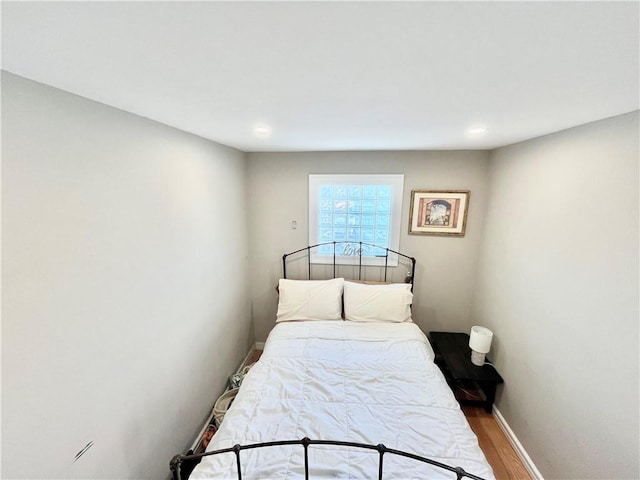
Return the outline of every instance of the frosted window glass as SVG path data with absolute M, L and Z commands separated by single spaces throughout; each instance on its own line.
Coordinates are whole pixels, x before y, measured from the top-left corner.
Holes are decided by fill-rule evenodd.
M 310 206 L 309 245 L 328 242 L 344 242 L 336 245 L 336 255 L 352 256 L 362 247 L 363 256 L 374 258 L 385 254 L 384 250 L 362 245 L 358 242 L 370 243 L 383 248 L 398 249 L 400 225 L 400 218 L 404 179 L 402 175 L 310 175 Z M 334 245 L 320 247 L 312 259 L 316 263 L 324 263 L 317 255 L 333 256 Z

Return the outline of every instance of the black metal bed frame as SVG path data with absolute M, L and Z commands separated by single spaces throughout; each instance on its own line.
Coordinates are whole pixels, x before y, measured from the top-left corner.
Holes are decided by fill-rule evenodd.
M 282 259 L 283 265 L 283 278 L 287 279 L 287 258 L 292 255 L 305 251 L 307 252 L 308 270 L 308 280 L 311 280 L 311 250 L 318 247 L 326 245 L 333 245 L 333 278 L 336 278 L 336 266 L 345 266 L 348 264 L 336 264 L 336 245 L 343 244 L 358 245 L 358 280 L 362 280 L 362 258 L 363 246 L 370 246 L 384 251 L 386 253 L 379 255 L 375 255 L 376 258 L 385 258 L 384 267 L 384 281 L 387 282 L 387 274 L 389 266 L 388 261 L 390 253 L 403 257 L 411 261 L 411 269 L 405 283 L 411 283 L 411 290 L 413 293 L 416 259 L 388 248 L 364 242 L 353 242 L 343 241 L 339 242 L 333 241 L 311 245 L 283 255 Z
M 383 480 L 383 459 L 385 454 L 395 455 L 408 458 L 446 470 L 455 474 L 457 480 L 468 478 L 474 480 L 484 480 L 483 478 L 467 472 L 461 467 L 453 467 L 431 459 L 403 451 L 389 448 L 382 444 L 377 445 L 342 441 L 326 440 L 312 440 L 307 437 L 298 440 L 273 441 L 243 445 L 236 444 L 232 447 L 195 454 L 177 455 L 169 462 L 173 480 L 186 480 L 194 466 L 205 457 L 234 452 L 235 456 L 237 469 L 237 479 L 242 480 L 242 475 L 240 451 L 278 446 L 295 445 L 302 445 L 304 449 L 304 464 L 305 480 L 309 480 L 309 470 L 308 447 L 312 445 L 322 445 L 339 446 L 374 450 L 379 453 L 378 472 L 378 480 Z M 333 245 L 333 278 L 336 278 L 336 266 L 357 266 L 350 264 L 337 264 L 336 244 L 347 244 L 358 245 L 358 280 L 362 280 L 362 246 L 370 246 L 384 251 L 384 255 L 374 255 L 380 258 L 385 258 L 384 265 L 377 265 L 384 268 L 384 281 L 387 282 L 388 261 L 390 252 L 411 261 L 411 269 L 404 282 L 411 284 L 411 291 L 413 291 L 416 262 L 415 258 L 387 248 L 363 242 L 339 242 L 333 241 L 311 245 L 283 255 L 283 278 L 287 278 L 287 260 L 290 256 L 306 251 L 308 259 L 308 279 L 312 280 L 311 263 L 311 250 L 324 245 Z M 183 463 L 188 476 L 183 478 L 181 474 Z
M 379 455 L 378 470 L 378 480 L 383 480 L 383 462 L 384 454 L 390 454 L 405 457 L 450 471 L 456 475 L 456 480 L 460 480 L 466 477 L 473 480 L 485 480 L 467 472 L 461 467 L 454 467 L 417 455 L 399 450 L 388 448 L 382 444 L 375 445 L 351 442 L 326 440 L 312 440 L 306 437 L 299 440 L 292 440 L 265 442 L 246 445 L 237 444 L 232 447 L 191 455 L 177 455 L 171 460 L 170 467 L 173 480 L 183 480 L 181 476 L 181 464 L 185 461 L 199 461 L 204 457 L 234 452 L 237 469 L 237 479 L 242 480 L 242 476 L 240 452 L 246 450 L 277 446 L 294 445 L 302 445 L 304 449 L 304 464 L 305 480 L 309 480 L 309 470 L 308 449 L 309 445 L 326 445 L 352 447 L 378 451 Z

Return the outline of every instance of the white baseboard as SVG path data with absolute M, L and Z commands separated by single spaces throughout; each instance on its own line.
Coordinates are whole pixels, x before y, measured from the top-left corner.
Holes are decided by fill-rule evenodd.
M 493 410 L 493 414 L 498 424 L 503 431 L 527 470 L 534 480 L 544 480 L 543 476 L 537 468 L 528 454 L 498 409 L 494 405 Z
M 265 342 L 256 342 L 249 350 L 243 361 L 241 363 L 236 372 L 237 373 L 238 373 L 246 366 L 249 359 L 253 354 L 256 350 L 263 350 L 265 345 Z
M 240 372 L 247 363 L 249 359 L 255 350 L 255 346 L 251 348 L 250 348 L 247 354 L 243 360 L 240 364 L 238 368 L 235 373 L 240 373 Z

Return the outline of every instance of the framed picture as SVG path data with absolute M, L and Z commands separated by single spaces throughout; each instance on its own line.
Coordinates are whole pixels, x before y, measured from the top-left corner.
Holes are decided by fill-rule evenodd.
M 466 190 L 443 191 L 427 190 L 412 190 L 411 195 L 409 226 L 409 234 L 437 235 L 464 236 L 470 195 L 470 191 Z

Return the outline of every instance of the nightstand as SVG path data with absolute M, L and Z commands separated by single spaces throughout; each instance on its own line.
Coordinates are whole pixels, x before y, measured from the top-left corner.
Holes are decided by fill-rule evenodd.
M 471 351 L 468 345 L 469 341 L 469 335 L 465 333 L 429 332 L 429 339 L 435 354 L 435 362 L 442 371 L 456 398 L 461 405 L 479 405 L 484 407 L 487 412 L 491 413 L 497 385 L 503 383 L 503 379 L 494 367 L 486 363 L 482 366 L 476 366 L 471 361 Z

